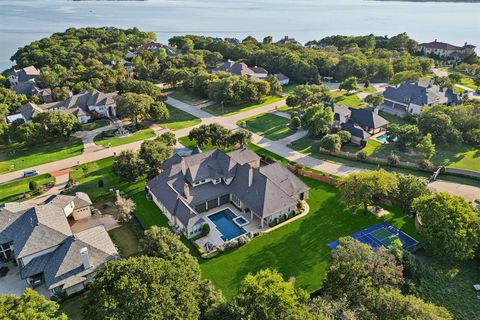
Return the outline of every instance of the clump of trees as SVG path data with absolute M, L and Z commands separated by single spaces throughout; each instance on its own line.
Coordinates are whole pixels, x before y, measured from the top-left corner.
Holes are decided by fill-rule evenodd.
M 305 109 L 313 105 L 319 104 L 321 102 L 330 102 L 332 99 L 329 87 L 324 85 L 297 85 L 294 89 L 289 95 L 286 100 L 287 106 L 303 109 Z
M 0 295 L 0 317 L 3 319 L 39 319 L 62 320 L 68 320 L 67 316 L 59 310 L 59 305 L 54 301 L 47 300 L 40 294 L 36 291 L 30 288 L 27 288 L 20 297 L 13 295 L 6 295 L 4 294 Z
M 196 142 L 199 147 L 202 148 L 208 145 L 211 145 L 221 149 L 227 149 L 232 148 L 236 146 L 248 144 L 251 140 L 252 135 L 249 131 L 243 130 L 239 130 L 233 131 L 222 126 L 216 123 L 206 125 L 202 125 L 198 127 L 191 130 L 188 136 L 189 139 Z
M 137 128 L 139 128 L 139 122 L 145 119 L 150 119 L 156 121 L 160 121 L 166 119 L 170 116 L 169 112 L 164 102 L 155 100 L 149 95 L 142 93 L 135 93 L 130 92 L 123 94 L 117 102 L 118 113 L 123 117 L 128 118 L 134 122 Z
M 333 121 L 333 113 L 331 108 L 327 108 L 320 104 L 314 104 L 307 108 L 303 114 L 301 118 L 301 123 L 303 128 L 308 131 L 311 136 L 315 137 L 328 131 Z

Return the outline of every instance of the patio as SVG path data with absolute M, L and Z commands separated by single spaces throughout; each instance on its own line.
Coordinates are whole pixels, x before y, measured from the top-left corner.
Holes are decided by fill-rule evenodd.
M 208 217 L 213 214 L 227 208 L 231 210 L 235 215 L 244 217 L 249 223 L 241 227 L 246 230 L 248 234 L 252 234 L 260 232 L 265 232 L 269 227 L 265 224 L 262 230 L 261 226 L 261 222 L 259 218 L 254 215 L 252 220 L 250 213 L 244 213 L 230 203 L 229 203 L 205 212 L 201 213 L 200 216 L 208 223 L 210 227 L 210 231 L 208 235 L 199 239 L 195 241 L 200 248 L 205 249 L 205 243 L 212 243 L 215 247 L 222 246 L 226 241 L 222 240 L 222 235 L 215 225 Z
M 20 277 L 20 269 L 12 262 L 8 262 L 3 264 L 9 268 L 9 270 L 5 277 L 0 277 L 0 294 L 10 294 L 18 296 L 21 296 L 26 288 L 28 287 L 26 281 Z M 47 298 L 50 298 L 52 294 L 46 289 L 44 285 L 42 285 L 34 289 L 38 292 Z

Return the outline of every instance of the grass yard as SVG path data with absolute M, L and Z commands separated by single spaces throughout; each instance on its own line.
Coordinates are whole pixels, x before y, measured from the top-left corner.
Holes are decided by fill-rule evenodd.
M 28 146 L 16 143 L 8 145 L 0 145 L 0 174 L 4 173 L 28 168 L 50 162 L 81 155 L 83 151 L 83 144 L 81 139 L 72 137 L 66 141 L 59 139 L 58 142 L 32 146 Z
M 248 273 L 254 273 L 265 268 L 273 268 L 282 273 L 285 279 L 296 277 L 296 285 L 309 291 L 313 291 L 321 287 L 327 269 L 330 263 L 331 250 L 326 245 L 342 236 L 347 236 L 354 232 L 383 220 L 372 215 L 354 214 L 347 211 L 339 201 L 339 193 L 336 187 L 308 179 L 303 179 L 311 188 L 308 202 L 311 210 L 307 216 L 274 231 L 254 239 L 247 245 L 207 261 L 201 261 L 202 276 L 213 281 L 216 286 L 221 289 L 227 298 L 231 298 L 235 295 L 240 283 Z M 418 239 L 412 220 L 401 213 L 398 208 L 385 206 L 385 208 L 393 213 L 382 219 Z
M 289 83 L 288 85 L 283 86 L 282 85 L 283 93 L 288 94 L 292 93 L 297 86 L 299 86 L 299 84 L 293 83 Z
M 200 97 L 183 89 L 179 89 L 168 95 L 175 99 L 179 100 L 185 103 L 192 105 L 198 105 L 203 104 L 208 102 L 208 99 Z
M 283 117 L 277 115 L 265 113 L 259 115 L 238 121 L 237 125 L 245 124 L 244 128 L 249 130 L 257 134 L 265 137 L 272 140 L 279 140 L 289 136 L 295 133 L 289 129 L 288 125 L 290 121 Z
M 480 304 L 476 297 L 478 295 L 473 288 L 473 284 L 479 283 L 479 269 L 480 261 L 469 261 L 458 264 L 453 264 L 447 261 L 437 261 L 422 250 L 416 255 L 420 263 L 419 280 L 416 284 L 418 295 L 423 299 L 446 308 L 453 313 L 455 319 L 464 320 L 477 319 L 480 314 Z
M 333 98 L 335 103 L 337 104 L 341 104 L 354 108 L 365 108 L 369 105 L 365 103 L 361 101 L 361 100 L 355 93 L 347 94 L 343 91 L 339 90 L 334 90 L 336 91 L 331 91 L 332 97 Z
M 106 119 L 102 119 L 92 122 L 81 124 L 81 130 L 84 131 L 90 131 L 106 126 L 110 124 L 110 121 Z
M 65 313 L 68 317 L 69 320 L 82 320 L 84 319 L 83 314 L 83 307 L 86 302 L 87 298 L 87 296 L 84 292 L 80 294 L 75 296 L 67 300 L 60 303 L 60 310 Z
M 155 134 L 153 130 L 149 128 L 145 129 L 141 129 L 129 135 L 124 137 L 106 136 L 104 135 L 111 135 L 117 130 L 108 131 L 104 133 L 98 134 L 94 139 L 95 144 L 105 147 L 109 146 L 113 147 L 134 142 L 142 140 L 149 139 L 155 137 Z
M 132 221 L 131 221 L 126 224 L 112 230 L 108 232 L 112 240 L 117 247 L 122 258 L 127 258 L 133 256 L 140 255 L 141 251 L 139 243 L 139 237 L 142 232 L 140 228 Z
M 223 111 L 221 105 L 215 104 L 209 106 L 202 109 L 203 110 L 217 116 L 222 115 L 227 116 L 235 114 L 249 110 L 261 107 L 269 104 L 283 100 L 285 98 L 281 96 L 267 96 L 259 102 L 248 103 L 244 103 L 236 105 L 232 105 L 224 106 Z
M 191 127 L 200 123 L 202 123 L 200 119 L 192 115 L 167 104 L 168 109 L 170 114 L 170 118 L 169 118 L 164 121 L 160 122 L 162 126 L 174 131 L 179 130 L 185 128 Z
M 475 84 L 473 79 L 469 77 L 463 77 L 460 81 L 459 85 L 460 84 L 474 90 L 477 90 L 478 88 Z
M 399 117 L 382 111 L 379 111 L 379 115 L 384 118 L 391 123 L 402 125 L 406 125 L 413 124 L 404 118 Z
M 21 201 L 24 200 L 24 195 L 30 195 L 34 194 L 29 190 L 29 185 L 30 181 L 36 181 L 41 189 L 47 185 L 53 185 L 56 179 L 49 174 L 43 174 L 36 176 L 13 181 L 11 182 L 0 184 L 0 205 L 1 205 L 7 202 Z M 42 194 L 41 190 L 38 194 Z

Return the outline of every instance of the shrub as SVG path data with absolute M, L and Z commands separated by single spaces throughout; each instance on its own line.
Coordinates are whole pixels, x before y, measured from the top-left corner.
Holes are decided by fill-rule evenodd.
M 359 151 L 356 155 L 357 159 L 361 161 L 363 161 L 367 159 L 367 155 L 366 152 L 362 151 Z
M 351 137 L 351 133 L 347 131 L 343 130 L 341 130 L 337 132 L 337 133 L 341 140 L 341 143 L 344 144 L 350 141 Z
M 298 116 L 294 116 L 291 120 L 290 123 L 291 128 L 296 129 L 298 129 L 300 126 L 301 121 L 299 117 Z
M 340 151 L 341 147 L 341 137 L 337 134 L 327 134 L 321 139 L 320 144 L 322 148 L 331 152 L 336 152 Z
M 301 200 L 298 200 L 297 203 L 296 208 L 297 206 L 297 209 L 301 210 L 303 208 L 303 204 Z
M 39 190 L 39 186 L 37 181 L 32 180 L 32 181 L 29 182 L 29 190 L 33 192 L 37 192 Z
M 366 147 L 368 143 L 367 139 L 362 139 L 361 142 L 361 147 Z
M 426 159 L 422 159 L 417 162 L 417 166 L 422 170 L 429 171 L 433 171 L 434 167 L 432 162 L 431 161 Z
M 387 164 L 390 166 L 395 166 L 399 163 L 400 159 L 399 156 L 393 153 L 392 153 L 388 156 L 387 160 Z
M 104 187 L 104 183 L 103 179 L 99 179 L 98 182 L 98 186 L 99 188 L 103 188 Z
M 203 224 L 202 229 L 202 236 L 205 236 L 209 234 L 210 230 L 210 225 L 208 223 L 204 223 L 206 224 Z
M 295 163 L 295 167 L 298 169 L 303 169 L 304 167 L 304 165 L 299 163 Z

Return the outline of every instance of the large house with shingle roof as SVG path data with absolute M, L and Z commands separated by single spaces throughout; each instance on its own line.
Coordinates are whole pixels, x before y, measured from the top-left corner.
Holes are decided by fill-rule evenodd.
M 344 105 L 334 104 L 326 104 L 326 107 L 331 108 L 334 117 L 332 127 L 350 132 L 351 134 L 351 143 L 360 144 L 362 140 L 367 139 L 383 130 L 389 123 L 388 121 L 373 111 L 365 109 L 350 108 Z
M 227 154 L 217 149 L 184 157 L 176 155 L 164 162 L 161 173 L 147 183 L 147 187 L 149 195 L 168 219 L 170 224 L 190 238 L 197 236 L 202 233 L 202 227 L 206 222 L 201 214 L 208 211 L 226 204 L 232 204 L 243 213 L 250 215 L 251 219 L 258 219 L 262 228 L 276 219 L 293 211 L 299 200 L 307 199 L 309 187 L 282 165 L 277 163 L 261 166 L 260 158 L 256 153 L 242 147 Z
M 475 46 L 465 42 L 464 46 L 456 46 L 448 43 L 440 42 L 435 39 L 435 41 L 426 43 L 422 43 L 418 45 L 417 50 L 421 54 L 427 56 L 433 56 L 444 59 L 454 59 L 459 60 L 468 55 L 475 53 Z
M 33 117 L 39 113 L 52 110 L 63 111 L 72 114 L 77 118 L 79 123 L 86 123 L 95 115 L 98 117 L 107 117 L 116 116 L 116 101 L 118 94 L 114 92 L 112 93 L 103 93 L 97 90 L 91 91 L 85 90 L 72 96 L 66 100 L 42 104 L 35 104 L 30 102 L 24 105 L 20 109 L 20 115 L 26 122 L 31 121 Z
M 236 61 L 228 60 L 212 70 L 213 73 L 220 72 L 227 72 L 233 75 L 242 76 L 247 76 L 256 79 L 263 79 L 267 78 L 269 74 L 267 70 L 261 67 L 255 66 L 250 68 L 246 63 Z M 281 85 L 288 85 L 290 79 L 286 75 L 279 73 L 275 75 Z
M 73 196 L 56 196 L 39 205 L 31 203 L 8 203 L 0 208 L 0 258 L 4 261 L 15 260 L 20 270 L 20 277 L 25 280 L 28 286 L 35 288 L 40 288 L 52 294 L 63 292 L 68 295 L 83 290 L 88 282 L 92 280 L 96 272 L 103 267 L 106 262 L 120 257 L 104 226 L 96 226 L 74 234 L 71 230 L 67 218 L 74 214 L 75 210 L 86 206 L 90 207 L 91 202 L 86 194 L 77 194 Z
M 403 112 L 408 112 L 414 115 L 419 115 L 424 106 L 431 106 L 436 104 L 453 105 L 461 103 L 459 96 L 450 89 L 441 87 L 430 82 L 410 82 L 408 81 L 403 83 L 399 87 L 390 86 L 383 92 L 384 100 L 384 105 Z
M 18 94 L 23 94 L 29 97 L 34 96 L 38 96 L 41 102 L 47 103 L 52 101 L 52 94 L 51 89 L 47 88 L 42 89 L 38 87 L 36 81 L 40 75 L 40 70 L 39 70 L 33 66 L 29 66 L 19 70 L 15 70 L 9 74 L 8 78 L 10 83 L 10 88 Z

